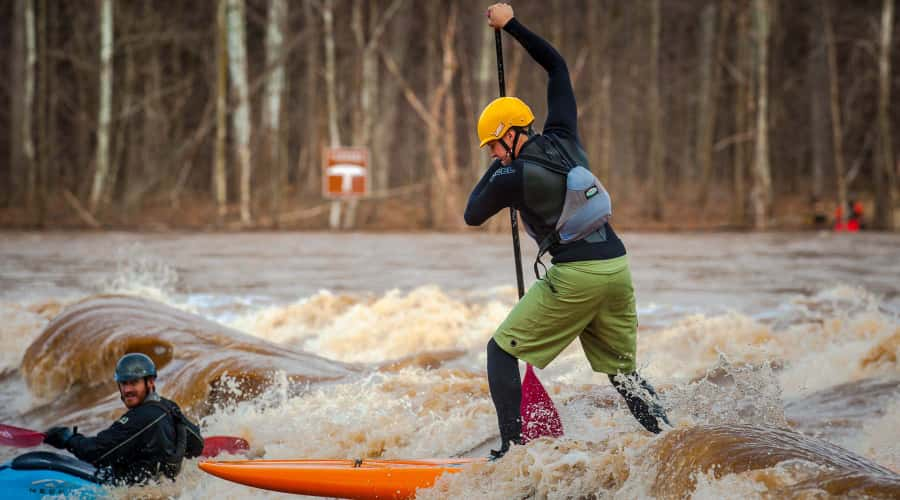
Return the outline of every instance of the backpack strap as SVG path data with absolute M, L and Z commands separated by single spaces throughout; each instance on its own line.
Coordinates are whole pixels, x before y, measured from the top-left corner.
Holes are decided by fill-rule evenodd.
M 577 164 L 568 153 L 567 151 L 556 138 L 551 135 L 541 136 L 544 137 L 548 140 L 561 155 L 568 164 L 568 169 L 574 168 Z
M 187 446 L 187 427 L 184 421 L 184 417 L 181 413 L 162 401 L 148 401 L 144 404 L 151 404 L 162 409 L 172 418 L 176 433 L 175 455 L 167 459 L 162 471 L 162 473 L 174 481 L 178 474 L 180 473 Z
M 563 176 L 567 176 L 571 170 L 576 164 L 557 140 L 550 135 L 541 135 L 550 145 L 554 149 L 558 152 L 562 160 L 562 165 L 552 162 L 547 157 L 528 154 L 521 154 L 516 158 L 536 163 L 548 170 Z M 541 260 L 542 256 L 546 254 L 550 248 L 557 244 L 561 241 L 558 231 L 553 230 L 539 242 L 539 246 L 538 253 L 534 262 L 533 267 L 537 281 L 542 279 L 539 268 L 543 266 L 545 278 L 547 273 L 547 268 Z M 553 293 L 557 292 L 550 279 L 545 279 Z
M 539 164 L 546 169 L 558 174 L 565 176 L 567 175 L 570 169 L 567 165 L 557 165 L 545 158 L 528 154 L 521 154 L 516 158 L 534 162 Z

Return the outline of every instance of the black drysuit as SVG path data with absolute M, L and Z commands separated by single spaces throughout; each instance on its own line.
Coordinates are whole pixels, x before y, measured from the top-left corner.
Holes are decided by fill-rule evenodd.
M 98 478 L 102 483 L 119 484 L 138 484 L 165 476 L 173 479 L 180 469 L 181 458 L 201 455 L 204 444 L 199 428 L 185 417 L 176 403 L 151 393 L 141 405 L 131 409 L 108 428 L 91 438 L 76 433 L 66 444 L 66 449 L 80 459 L 90 463 L 99 469 Z M 179 455 L 176 424 L 179 420 L 183 426 L 185 443 L 183 457 Z

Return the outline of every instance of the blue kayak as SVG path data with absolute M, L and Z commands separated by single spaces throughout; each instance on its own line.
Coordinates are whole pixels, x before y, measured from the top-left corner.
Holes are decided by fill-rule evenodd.
M 8 462 L 0 464 L 0 488 L 3 498 L 12 500 L 27 499 L 38 499 L 51 495 L 64 495 L 68 498 L 85 499 L 93 499 L 103 496 L 103 491 L 96 478 L 96 469 L 91 465 L 73 457 L 45 451 L 37 451 L 21 455 Z

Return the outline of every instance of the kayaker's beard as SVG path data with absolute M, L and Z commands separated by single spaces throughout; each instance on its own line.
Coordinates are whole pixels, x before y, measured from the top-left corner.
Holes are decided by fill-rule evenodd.
M 143 383 L 131 385 L 126 389 L 120 384 L 119 386 L 120 398 L 127 408 L 130 409 L 134 408 L 142 404 L 149 394 L 153 393 L 155 390 L 155 383 L 151 380 L 143 380 Z

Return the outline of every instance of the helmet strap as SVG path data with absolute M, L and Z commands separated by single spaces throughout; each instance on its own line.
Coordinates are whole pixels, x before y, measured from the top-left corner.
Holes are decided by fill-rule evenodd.
M 515 132 L 513 140 L 512 147 L 508 151 L 512 159 L 515 159 L 515 152 L 517 144 L 519 139 L 522 134 L 521 128 L 516 127 L 514 130 Z
M 510 147 L 506 143 L 503 138 L 500 138 L 499 141 L 506 151 L 507 155 L 511 158 L 512 158 L 512 151 Z

